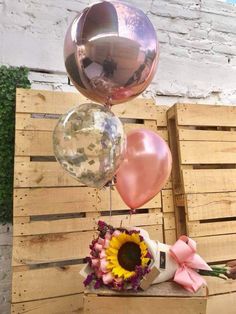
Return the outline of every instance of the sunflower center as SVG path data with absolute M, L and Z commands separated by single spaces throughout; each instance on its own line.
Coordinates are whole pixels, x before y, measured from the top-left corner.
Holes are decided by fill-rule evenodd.
M 141 250 L 138 244 L 137 244 L 133 242 L 125 242 L 120 248 L 118 252 L 118 261 L 121 267 L 122 267 L 126 270 L 130 271 L 134 271 L 136 267 L 137 266 L 141 265 Z

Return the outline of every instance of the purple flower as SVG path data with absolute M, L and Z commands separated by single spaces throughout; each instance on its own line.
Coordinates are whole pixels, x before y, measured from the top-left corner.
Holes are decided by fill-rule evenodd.
M 152 259 L 152 256 L 149 251 L 148 251 L 145 257 L 148 258 Z
M 103 231 L 107 226 L 108 225 L 104 222 L 99 220 L 98 223 L 98 229 L 99 231 Z
M 94 279 L 95 278 L 95 274 L 94 273 L 90 273 L 92 274 L 89 274 L 86 278 L 83 283 L 85 287 L 89 285 Z
M 94 286 L 94 289 L 99 289 L 103 284 L 103 283 L 102 279 L 97 279 Z

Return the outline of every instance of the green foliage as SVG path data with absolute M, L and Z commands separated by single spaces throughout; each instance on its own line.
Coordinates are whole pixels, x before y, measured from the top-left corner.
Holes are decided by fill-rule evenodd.
M 12 218 L 13 198 L 13 177 L 14 155 L 14 144 L 15 122 L 15 110 L 16 88 L 30 88 L 30 83 L 28 79 L 28 70 L 22 67 L 18 68 L 12 67 L 0 66 L 0 222 L 4 223 L 11 222 Z

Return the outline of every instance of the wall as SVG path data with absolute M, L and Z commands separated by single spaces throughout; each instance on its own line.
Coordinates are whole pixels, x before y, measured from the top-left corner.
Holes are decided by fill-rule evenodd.
M 213 103 L 236 104 L 236 6 L 223 2 L 211 0 L 131 0 L 129 2 L 144 10 L 155 25 L 161 48 L 160 62 L 157 74 L 144 96 L 155 97 L 157 103 L 170 105 L 178 101 L 183 102 Z M 33 88 L 42 89 L 72 91 L 73 87 L 69 86 L 63 62 L 63 42 L 66 29 L 73 17 L 88 4 L 90 0 L 0 0 L 0 64 L 7 64 L 17 66 L 24 65 L 30 68 L 30 77 Z M 9 270 L 10 266 L 11 233 L 8 226 L 1 226 L 0 231 L 0 314 L 9 314 L 10 276 Z
M 146 94 L 156 97 L 158 103 L 171 104 L 177 101 L 184 101 L 220 103 L 236 103 L 236 93 L 234 84 L 236 79 L 236 5 L 214 0 L 130 0 L 129 2 L 143 9 L 155 25 L 161 46 L 161 54 L 159 68 L 156 76 Z M 61 90 L 72 90 L 67 84 L 67 79 L 63 62 L 63 40 L 67 26 L 76 13 L 86 6 L 90 0 L 0 0 L 0 63 L 15 65 L 26 65 L 32 69 L 30 77 L 33 82 L 33 88 L 43 88 Z
M 12 237 L 12 226 L 8 224 L 9 225 L 0 225 L 0 313 L 3 314 L 9 314 L 10 312 L 10 306 L 11 288 L 10 290 L 11 284 L 11 259 Z

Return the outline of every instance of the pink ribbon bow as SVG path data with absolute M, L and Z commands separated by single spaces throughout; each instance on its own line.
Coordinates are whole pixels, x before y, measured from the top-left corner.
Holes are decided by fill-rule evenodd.
M 175 260 L 179 265 L 179 267 L 176 272 L 174 277 L 174 281 L 183 286 L 187 290 L 191 292 L 195 292 L 204 284 L 206 284 L 205 280 L 195 271 L 198 270 L 213 270 L 209 266 L 196 252 L 196 242 L 190 238 L 186 236 L 181 236 L 177 241 L 170 249 L 170 254 Z

